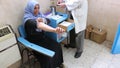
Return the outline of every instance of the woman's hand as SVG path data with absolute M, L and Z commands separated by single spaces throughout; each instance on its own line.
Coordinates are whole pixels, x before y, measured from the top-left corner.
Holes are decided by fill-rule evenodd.
M 65 32 L 65 30 L 59 27 L 58 27 L 56 28 L 55 29 L 55 33 L 61 33 Z

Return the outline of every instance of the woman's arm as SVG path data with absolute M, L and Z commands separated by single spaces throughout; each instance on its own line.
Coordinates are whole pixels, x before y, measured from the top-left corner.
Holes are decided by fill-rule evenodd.
M 57 33 L 61 33 L 65 31 L 65 30 L 59 27 L 54 28 L 42 22 L 38 22 L 37 27 L 38 28 L 39 28 L 45 31 Z

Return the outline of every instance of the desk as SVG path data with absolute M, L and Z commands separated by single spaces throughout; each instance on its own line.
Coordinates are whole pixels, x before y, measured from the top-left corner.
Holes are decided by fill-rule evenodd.
M 64 14 L 64 13 L 57 12 L 55 16 L 51 16 L 51 13 L 46 16 L 50 19 L 50 22 L 51 23 L 47 24 L 55 28 L 61 23 L 66 20 L 67 20 L 68 16 L 68 14 Z M 58 34 L 51 32 L 46 32 L 46 35 L 56 41 L 59 42 L 63 41 L 66 37 L 64 37 L 59 34 Z M 69 27 L 69 30 L 68 28 L 67 33 L 74 28 L 75 27 Z M 74 26 L 74 22 L 73 24 L 70 26 Z

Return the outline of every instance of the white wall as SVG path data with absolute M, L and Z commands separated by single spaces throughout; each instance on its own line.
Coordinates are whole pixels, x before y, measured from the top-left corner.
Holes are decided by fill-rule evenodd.
M 120 21 L 120 6 L 119 8 L 120 4 L 120 0 L 88 0 L 88 9 L 89 7 L 88 13 L 88 17 L 87 24 L 91 24 L 96 27 L 104 29 L 108 30 L 107 31 L 107 40 L 112 41 L 114 40 L 114 37 L 117 30 L 118 25 Z M 57 7 L 57 10 L 60 11 L 61 11 L 61 8 Z M 62 12 L 64 12 L 63 10 Z
M 100 27 L 106 29 L 108 34 L 107 35 L 107 40 L 113 41 L 114 37 L 115 34 L 118 26 L 118 24 L 120 20 L 120 10 L 119 8 L 120 4 L 120 0 L 88 0 L 89 4 L 88 19 L 88 24 L 91 24 L 97 27 Z M 11 24 L 14 30 L 17 31 L 17 29 L 18 25 L 22 23 L 23 12 L 26 4 L 28 0 L 0 0 L 0 24 Z M 39 2 L 41 6 L 41 11 L 43 12 L 47 12 L 45 11 L 49 10 L 50 0 L 38 0 L 36 1 L 40 1 Z
M 0 25 L 5 24 L 10 24 L 13 28 L 16 33 L 17 33 L 17 29 L 18 25 L 20 25 L 22 22 L 23 15 L 25 6 L 26 6 L 28 0 L 0 0 Z M 47 12 L 45 11 L 49 10 L 50 0 L 36 0 L 40 3 L 41 7 L 41 11 L 43 12 Z
M 108 34 L 107 35 L 107 40 L 113 41 L 114 39 L 115 34 L 117 30 L 119 22 L 120 22 L 120 6 L 119 8 L 120 4 L 120 0 L 88 0 L 89 4 L 88 20 L 88 24 L 91 24 L 99 28 L 100 27 L 104 29 L 106 29 Z

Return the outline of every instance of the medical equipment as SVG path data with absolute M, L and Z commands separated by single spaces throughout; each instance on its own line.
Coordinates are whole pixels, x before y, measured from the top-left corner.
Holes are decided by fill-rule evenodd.
M 60 23 L 61 25 L 65 26 L 63 25 L 67 26 L 66 31 L 66 33 L 60 34 L 62 33 L 58 34 L 51 32 L 46 32 L 46 35 L 51 38 L 58 42 L 62 42 L 67 36 L 65 35 L 68 35 L 68 32 L 73 29 L 75 24 L 73 23 L 69 23 L 64 20 L 67 20 L 68 16 L 68 14 L 57 12 L 56 11 L 56 15 L 52 16 L 52 14 L 51 13 L 47 15 L 47 19 L 48 17 L 50 19 L 50 23 L 47 25 L 49 25 L 55 28 L 59 26 Z

